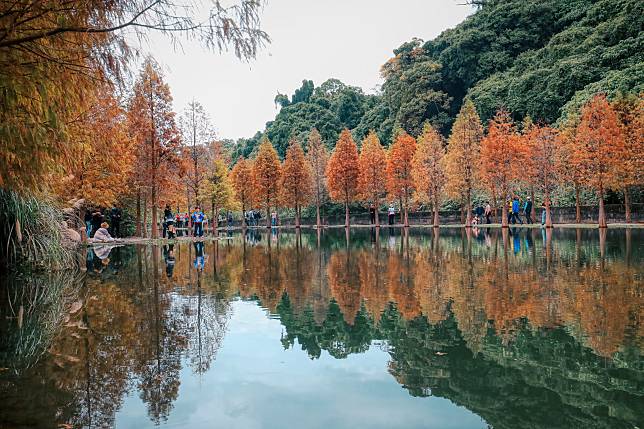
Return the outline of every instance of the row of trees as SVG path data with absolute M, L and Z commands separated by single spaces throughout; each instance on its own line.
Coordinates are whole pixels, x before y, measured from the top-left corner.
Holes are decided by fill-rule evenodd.
M 349 203 L 360 202 L 378 209 L 387 198 L 400 202 L 404 225 L 409 226 L 408 212 L 413 203 L 427 203 L 434 209 L 433 226 L 439 225 L 438 209 L 446 197 L 460 201 L 466 213 L 466 226 L 471 226 L 472 195 L 475 190 L 488 191 L 493 209 L 501 208 L 502 225 L 507 227 L 507 201 L 520 189 L 529 189 L 533 202 L 536 191 L 543 195 L 546 213 L 546 227 L 552 227 L 550 212 L 552 191 L 563 183 L 574 183 L 579 198 L 579 187 L 592 188 L 597 192 L 599 201 L 599 226 L 606 227 L 603 200 L 607 189 L 624 191 L 627 217 L 630 222 L 629 189 L 642 184 L 644 117 L 644 101 L 642 97 L 624 96 L 611 103 L 602 94 L 598 94 L 582 108 L 579 114 L 558 129 L 526 120 L 521 124 L 515 124 L 508 110 L 500 109 L 490 122 L 486 133 L 473 103 L 466 101 L 456 119 L 450 135 L 446 142 L 435 128 L 426 122 L 417 140 L 402 130 L 398 130 L 390 147 L 385 149 L 374 131 L 370 132 L 361 143 L 361 151 L 347 128 L 342 131 L 333 151 L 329 154 L 317 130 L 313 129 L 309 135 L 306 155 L 296 137 L 290 140 L 283 165 L 269 139 L 265 136 L 254 160 L 239 159 L 231 173 L 236 197 L 244 210 L 253 205 L 265 208 L 268 222 L 271 209 L 281 206 L 295 209 L 295 226 L 300 227 L 301 208 L 314 203 L 317 209 L 317 225 L 321 224 L 320 207 L 326 195 L 345 206 L 345 225 L 349 227 Z M 376 226 L 379 221 L 376 209 Z

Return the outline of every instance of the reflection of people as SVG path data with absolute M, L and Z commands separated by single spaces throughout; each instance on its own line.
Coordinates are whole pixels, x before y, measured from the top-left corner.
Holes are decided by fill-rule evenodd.
M 108 230 L 109 226 L 106 222 L 102 222 L 104 223 L 101 223 L 100 228 L 95 232 L 94 237 L 93 236 L 94 241 L 105 242 L 110 242 L 116 240 L 109 234 Z
M 174 245 L 172 244 L 167 245 L 169 246 L 164 246 L 164 250 L 166 266 L 166 274 L 168 278 L 172 277 L 175 264 Z
M 201 241 L 196 241 L 194 242 L 195 254 L 194 267 L 199 271 L 203 271 L 204 265 L 205 267 L 204 248 L 204 243 Z
M 108 266 L 110 261 L 109 257 L 112 246 L 108 245 L 103 245 L 99 246 L 96 246 L 92 249 L 96 257 L 93 258 L 94 264 L 94 270 L 96 273 L 100 273 Z

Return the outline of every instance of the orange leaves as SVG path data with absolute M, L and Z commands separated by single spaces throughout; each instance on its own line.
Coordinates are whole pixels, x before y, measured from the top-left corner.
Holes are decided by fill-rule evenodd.
M 241 157 L 235 164 L 230 174 L 231 179 L 236 198 L 241 205 L 243 210 L 247 208 L 251 205 L 251 203 L 253 184 L 253 163 Z
M 281 185 L 281 190 L 282 201 L 289 207 L 298 208 L 307 202 L 311 196 L 312 188 L 312 179 L 311 168 L 305 157 L 303 149 L 297 140 L 292 139 L 286 152 L 286 158 L 282 166 Z
M 515 127 L 508 111 L 501 108 L 490 122 L 488 133 L 481 143 L 481 174 L 485 182 L 493 189 L 497 189 L 501 192 L 501 196 L 505 198 L 510 196 L 510 183 L 522 177 L 523 164 L 527 156 L 527 147 L 521 143 Z
M 358 187 L 361 199 L 379 205 L 380 202 L 384 195 L 386 176 L 386 167 L 387 159 L 386 152 L 375 133 L 372 130 L 363 141 L 361 151 L 359 157 L 359 166 Z
M 443 139 L 432 126 L 426 123 L 421 134 L 418 139 L 417 144 L 417 149 L 412 162 L 412 174 L 418 196 L 418 200 L 428 202 L 433 200 L 434 196 L 439 197 L 445 183 L 444 162 L 445 150 L 443 146 Z
M 337 202 L 349 203 L 355 199 L 357 195 L 357 191 L 359 170 L 359 158 L 357 148 L 348 129 L 344 129 L 341 133 L 339 139 L 327 165 L 326 173 L 330 197 Z
M 483 129 L 474 104 L 468 99 L 463 105 L 455 121 L 449 138 L 445 162 L 447 182 L 447 191 L 454 197 L 460 198 L 464 194 L 468 195 L 474 187 L 479 174 L 480 144 L 483 133 Z
M 576 145 L 571 157 L 571 161 L 574 167 L 580 171 L 586 185 L 599 190 L 620 187 L 616 180 L 625 163 L 623 157 L 625 149 L 624 134 L 616 112 L 608 102 L 605 96 L 600 94 L 591 99 L 582 109 L 580 120 L 576 130 Z
M 412 175 L 412 163 L 416 149 L 416 140 L 405 132 L 401 132 L 396 138 L 389 151 L 386 170 L 387 176 L 387 190 L 391 196 L 404 199 L 405 203 L 411 195 L 414 188 L 414 183 Z
M 258 149 L 258 154 L 253 166 L 253 179 L 255 196 L 255 200 L 268 211 L 276 203 L 278 194 L 278 186 L 281 174 L 281 164 L 277 153 L 270 141 L 266 138 L 264 138 Z

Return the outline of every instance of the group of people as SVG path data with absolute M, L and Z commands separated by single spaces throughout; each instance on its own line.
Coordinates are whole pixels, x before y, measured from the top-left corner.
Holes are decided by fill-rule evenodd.
M 87 238 L 91 238 L 96 241 L 113 241 L 118 238 L 122 237 L 120 228 L 122 217 L 122 213 L 120 209 L 113 206 L 109 212 L 107 210 L 103 211 L 97 208 L 92 210 L 86 209 L 84 217 L 85 227 L 85 231 Z M 107 222 L 107 216 L 109 216 L 110 223 Z
M 192 227 L 192 233 L 193 237 L 202 237 L 204 233 L 204 226 L 207 225 L 208 219 L 204 212 L 202 211 L 200 206 L 195 206 L 192 213 L 178 213 L 174 215 L 169 205 L 166 206 L 164 210 L 163 230 L 162 234 L 163 238 L 168 238 L 172 239 L 176 237 L 177 233 L 177 227 L 182 229 Z
M 524 222 L 521 216 L 522 211 L 525 218 L 525 223 L 530 224 L 534 223 L 532 218 L 533 202 L 529 195 L 523 203 L 522 203 L 519 197 L 515 195 L 512 199 L 507 199 L 507 215 L 508 223 L 515 224 L 519 223 L 523 226 Z M 481 224 L 484 217 L 486 223 L 490 225 L 493 212 L 493 210 L 488 200 L 484 206 L 477 206 L 473 211 L 474 216 L 472 223 L 475 225 Z M 545 204 L 542 204 L 541 223 L 543 226 L 545 223 Z

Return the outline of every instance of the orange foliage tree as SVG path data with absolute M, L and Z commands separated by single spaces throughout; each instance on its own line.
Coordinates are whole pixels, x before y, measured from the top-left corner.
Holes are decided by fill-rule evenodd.
M 359 159 L 357 147 L 348 129 L 344 129 L 341 133 L 339 139 L 331 156 L 328 162 L 326 171 L 327 183 L 330 196 L 334 201 L 344 203 L 345 207 L 345 227 L 349 227 L 350 223 L 349 216 L 349 203 L 353 201 L 357 195 L 357 190 L 359 170 Z
M 271 220 L 270 211 L 272 207 L 276 206 L 278 195 L 278 187 L 281 175 L 281 164 L 277 153 L 269 139 L 265 137 L 259 146 L 257 155 L 253 167 L 253 179 L 255 194 L 255 199 L 266 211 L 267 228 L 271 228 Z
M 65 175 L 54 183 L 55 192 L 66 199 L 73 198 L 83 198 L 89 203 L 105 207 L 114 204 L 126 186 L 134 158 L 134 143 L 128 132 L 125 113 L 112 93 L 112 88 L 104 85 L 95 92 L 88 91 L 86 100 L 91 107 L 76 121 L 70 124 L 70 132 L 74 134 L 75 144 L 70 147 L 70 155 L 63 160 L 65 164 Z
M 412 164 L 412 174 L 414 181 L 418 200 L 427 202 L 432 204 L 434 212 L 433 215 L 433 227 L 439 227 L 439 207 L 441 194 L 445 183 L 444 161 L 445 151 L 442 137 L 429 123 L 425 123 L 423 130 L 417 141 L 417 147 Z
M 558 167 L 558 140 L 556 130 L 548 126 L 532 125 L 522 139 L 527 150 L 527 156 L 528 162 L 524 164 L 526 169 L 526 173 L 531 177 L 533 183 L 540 189 L 544 196 L 544 200 L 546 215 L 545 226 L 548 228 L 552 227 L 551 210 L 551 194 L 558 181 L 559 168 Z
M 471 227 L 471 194 L 476 184 L 479 175 L 480 145 L 483 129 L 474 105 L 471 100 L 467 100 L 463 105 L 454 123 L 448 142 L 447 152 L 445 158 L 445 169 L 447 180 L 447 188 L 449 195 L 460 196 L 464 199 L 466 214 L 466 227 Z
M 622 167 L 619 172 L 618 182 L 621 186 L 624 197 L 625 213 L 626 222 L 631 222 L 630 191 L 632 187 L 641 185 L 644 181 L 644 96 L 640 94 L 639 96 L 629 95 L 631 96 L 620 95 L 612 104 L 622 125 L 624 134 L 624 143 L 623 152 L 620 157 L 622 161 Z
M 148 189 L 151 198 L 152 218 L 152 238 L 158 238 L 158 218 L 157 214 L 159 190 L 165 188 L 164 184 L 170 176 L 169 172 L 176 164 L 181 138 L 175 122 L 175 113 L 172 108 L 172 98 L 169 87 L 163 80 L 157 64 L 152 59 L 147 59 L 144 64 L 141 73 L 134 86 L 132 97 L 129 104 L 128 117 L 130 124 L 130 130 L 136 140 L 137 146 L 137 156 L 134 181 L 136 186 Z
M 623 168 L 624 140 L 624 134 L 617 114 L 603 94 L 599 94 L 594 97 L 582 108 L 579 124 L 576 131 L 576 138 L 577 144 L 571 159 L 573 165 L 581 171 L 585 184 L 597 191 L 599 202 L 599 210 L 598 223 L 600 228 L 607 227 L 604 205 L 604 190 L 619 188 L 618 179 Z
M 371 131 L 363 141 L 361 151 L 359 157 L 359 165 L 358 188 L 361 198 L 368 203 L 373 204 L 375 211 L 375 225 L 379 226 L 378 210 L 385 193 L 385 182 L 386 178 L 385 171 L 387 160 L 386 152 L 379 140 L 375 132 Z
M 490 122 L 488 133 L 481 143 L 481 174 L 484 181 L 492 188 L 499 191 L 502 198 L 502 227 L 508 227 L 507 210 L 508 206 L 504 202 L 506 198 L 511 198 L 511 183 L 521 175 L 525 158 L 525 146 L 521 145 L 514 125 L 508 111 L 501 108 Z
M 251 191 L 253 188 L 253 163 L 241 157 L 234 166 L 230 174 L 235 197 L 241 205 L 242 211 L 242 225 L 247 226 L 245 214 L 246 212 L 246 208 L 250 206 L 252 196 Z
M 294 208 L 295 212 L 295 227 L 299 229 L 300 225 L 301 206 L 309 201 L 312 191 L 312 179 L 311 168 L 306 158 L 303 150 L 300 144 L 296 139 L 292 139 L 286 152 L 286 157 L 282 167 L 280 189 L 282 200 L 286 206 Z
M 316 222 L 318 229 L 321 225 L 320 207 L 325 197 L 326 189 L 326 169 L 329 156 L 327 149 L 322 141 L 321 135 L 315 127 L 309 133 L 307 158 L 311 167 L 311 173 L 313 184 L 313 190 L 316 206 Z
M 416 141 L 414 138 L 403 131 L 399 133 L 389 151 L 386 173 L 387 173 L 387 191 L 393 197 L 399 198 L 402 202 L 404 215 L 404 226 L 409 226 L 408 215 L 409 201 L 412 195 L 414 188 L 414 182 L 412 174 L 412 164 L 416 150 Z
M 580 169 L 572 162 L 572 158 L 577 146 L 576 132 L 579 119 L 577 116 L 569 116 L 559 129 L 557 140 L 557 170 L 559 174 L 560 181 L 560 185 L 572 183 L 574 188 L 576 213 L 575 222 L 580 224 L 581 220 L 581 209 L 580 194 L 583 181 L 583 175 Z

